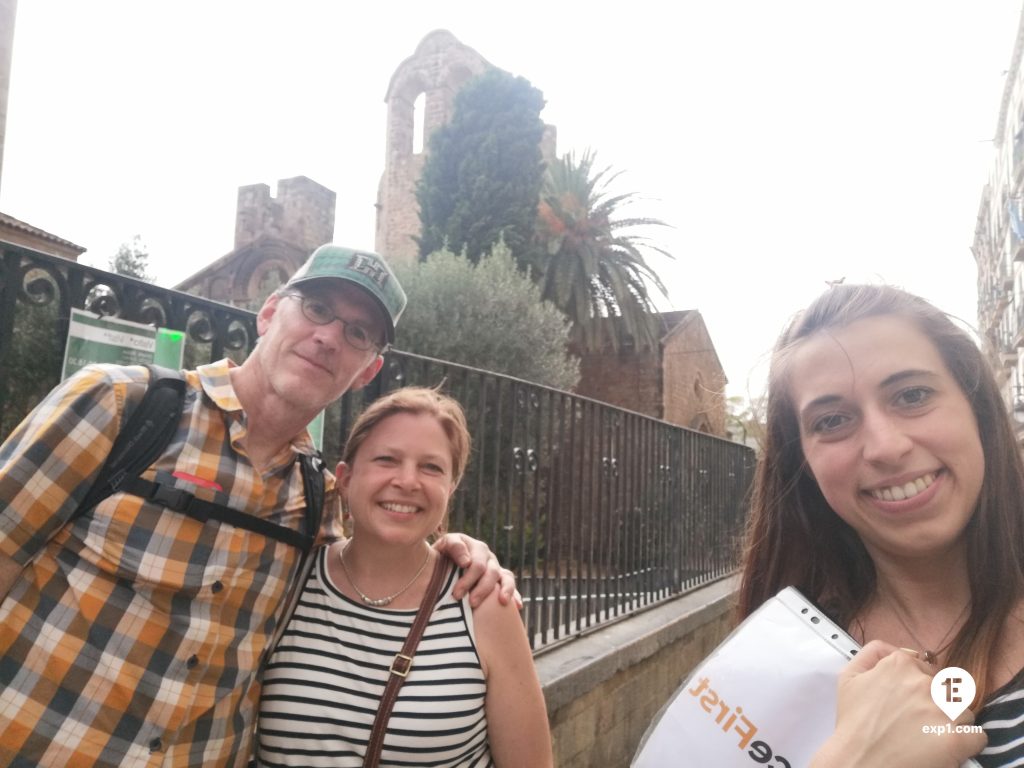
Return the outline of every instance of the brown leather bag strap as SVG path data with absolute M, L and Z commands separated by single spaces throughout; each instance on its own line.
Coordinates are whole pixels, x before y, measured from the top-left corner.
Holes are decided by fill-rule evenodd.
M 395 657 L 391 665 L 389 677 L 383 693 L 369 739 L 363 764 L 364 768 L 377 768 L 383 744 L 386 727 L 399 691 L 411 669 L 415 651 L 428 623 L 435 604 L 440 594 L 444 577 L 448 569 L 448 560 L 442 555 L 438 555 L 429 585 L 401 650 Z

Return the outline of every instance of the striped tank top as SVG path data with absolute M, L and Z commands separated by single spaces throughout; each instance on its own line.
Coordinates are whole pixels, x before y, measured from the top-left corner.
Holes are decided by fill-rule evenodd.
M 295 612 L 265 670 L 260 711 L 258 764 L 262 766 L 305 766 L 309 768 L 360 768 L 392 659 L 400 651 L 417 610 L 392 610 L 362 605 L 343 595 L 327 577 L 326 548 L 320 550 Z M 471 768 L 494 766 L 489 753 L 484 705 L 486 686 L 475 643 L 472 612 L 467 599 L 456 601 L 451 594 L 458 572 L 451 568 L 437 604 L 415 654 L 413 667 L 400 691 L 389 721 L 380 760 L 380 766 L 437 766 Z
M 998 690 L 992 700 L 977 714 L 976 722 L 984 727 L 988 738 L 987 746 L 975 760 L 984 768 L 1016 768 L 1024 766 L 1024 670 L 1021 670 L 1009 683 Z

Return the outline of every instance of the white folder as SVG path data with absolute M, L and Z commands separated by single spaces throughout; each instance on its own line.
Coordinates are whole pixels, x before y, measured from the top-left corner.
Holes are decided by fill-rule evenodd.
M 834 730 L 836 713 L 836 687 L 839 673 L 860 646 L 794 588 L 788 586 L 747 618 L 691 674 L 648 729 L 633 760 L 632 768 L 750 768 L 761 764 L 778 768 L 804 768 Z M 977 767 L 971 759 L 962 768 Z

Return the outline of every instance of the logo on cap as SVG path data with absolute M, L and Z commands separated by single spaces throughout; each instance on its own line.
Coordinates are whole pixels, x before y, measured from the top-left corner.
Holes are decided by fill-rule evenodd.
M 389 276 L 387 269 L 376 259 L 365 254 L 357 253 L 352 256 L 348 266 L 350 269 L 367 277 L 382 289 L 387 283 Z

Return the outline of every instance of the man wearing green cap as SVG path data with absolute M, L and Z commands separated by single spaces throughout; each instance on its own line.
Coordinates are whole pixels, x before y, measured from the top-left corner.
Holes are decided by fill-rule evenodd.
M 256 317 L 260 342 L 241 366 L 224 360 L 186 372 L 185 408 L 169 446 L 141 477 L 161 494 L 114 493 L 85 515 L 72 517 L 108 454 L 129 409 L 140 401 L 147 384 L 146 368 L 91 365 L 57 387 L 0 446 L 0 743 L 0 764 L 28 766 L 180 766 L 243 765 L 247 759 L 259 690 L 257 675 L 298 581 L 303 549 L 266 531 L 304 532 L 307 498 L 319 475 L 309 457 L 315 452 L 305 426 L 330 402 L 374 379 L 407 299 L 386 262 L 375 254 L 326 245 L 318 249 L 284 287 L 268 298 Z M 484 574 L 472 593 L 475 603 L 490 593 L 499 577 L 506 601 L 515 587 L 484 545 L 456 535 L 441 544 L 452 558 L 469 567 L 460 594 Z M 327 500 L 334 503 L 333 478 L 326 474 Z M 153 500 L 159 497 L 189 500 L 179 505 Z

